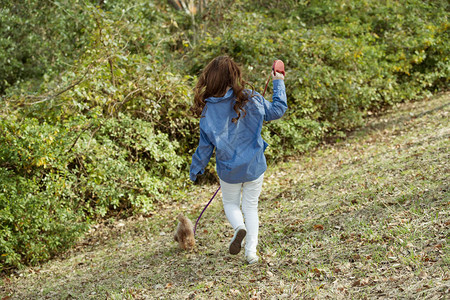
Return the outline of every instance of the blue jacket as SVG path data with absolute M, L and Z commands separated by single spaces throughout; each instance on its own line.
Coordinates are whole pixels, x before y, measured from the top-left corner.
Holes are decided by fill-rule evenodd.
M 255 180 L 265 172 L 267 168 L 264 152 L 268 144 L 262 139 L 261 134 L 263 122 L 281 118 L 287 109 L 287 103 L 284 80 L 273 80 L 273 102 L 269 102 L 256 91 L 244 107 L 246 115 L 242 113 L 236 124 L 231 120 L 238 116 L 233 108 L 235 101 L 235 96 L 231 88 L 223 97 L 212 97 L 205 99 L 206 103 L 200 122 L 200 137 L 199 144 L 192 158 L 190 169 L 190 179 L 195 182 L 197 175 L 202 174 L 216 148 L 216 168 L 219 178 L 228 183 L 241 183 Z

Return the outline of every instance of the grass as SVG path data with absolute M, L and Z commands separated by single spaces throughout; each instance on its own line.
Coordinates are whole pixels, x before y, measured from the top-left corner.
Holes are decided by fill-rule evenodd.
M 354 132 L 345 140 L 333 145 L 324 145 L 309 154 L 291 159 L 284 163 L 270 167 L 267 172 L 260 202 L 260 263 L 255 266 L 247 266 L 242 255 L 232 256 L 227 253 L 227 245 L 233 233 L 224 215 L 220 201 L 214 201 L 199 223 L 196 249 L 191 252 L 180 251 L 172 240 L 172 233 L 176 226 L 175 216 L 182 211 L 194 220 L 217 186 L 193 187 L 183 203 L 177 202 L 162 206 L 157 215 L 137 216 L 128 220 L 112 221 L 96 227 L 79 245 L 62 256 L 36 268 L 28 268 L 1 279 L 0 299 L 208 299 L 283 299 L 302 298 L 306 299 L 397 298 L 441 299 L 450 293 L 450 209 L 449 150 L 450 130 L 449 121 L 450 97 L 448 93 L 422 101 L 399 105 L 382 115 L 367 120 L 366 126 Z

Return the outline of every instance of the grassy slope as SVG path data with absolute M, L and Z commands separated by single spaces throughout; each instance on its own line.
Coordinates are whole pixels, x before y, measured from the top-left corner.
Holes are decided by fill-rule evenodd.
M 232 233 L 223 213 L 220 201 L 215 200 L 202 219 L 197 240 L 197 249 L 190 253 L 180 251 L 172 240 L 172 232 L 176 226 L 175 217 L 180 211 L 186 212 L 192 219 L 196 217 L 216 187 L 193 187 L 186 197 L 185 203 L 161 207 L 161 214 L 108 223 L 93 229 L 91 235 L 70 252 L 40 267 L 22 270 L 17 274 L 3 278 L 0 287 L 0 297 L 9 296 L 13 299 L 40 298 L 119 299 L 174 298 L 261 299 L 302 297 L 307 298 L 398 298 L 438 298 L 450 293 L 450 254 L 449 237 L 450 219 L 449 148 L 450 128 L 449 124 L 450 94 L 445 94 L 424 101 L 400 105 L 385 115 L 368 120 L 367 126 L 353 133 L 349 139 L 331 146 L 323 146 L 310 154 L 270 168 L 266 175 L 264 190 L 260 202 L 261 220 L 260 245 L 261 264 L 254 266 L 246 266 L 242 256 L 229 256 L 227 246 Z

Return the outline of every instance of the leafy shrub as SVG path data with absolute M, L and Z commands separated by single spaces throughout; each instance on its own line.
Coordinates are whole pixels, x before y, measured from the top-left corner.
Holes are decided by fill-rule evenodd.
M 47 259 L 72 245 L 76 238 L 82 234 L 87 226 L 85 215 L 79 204 L 71 198 L 71 192 L 68 186 L 67 170 L 62 165 L 65 159 L 65 155 L 63 151 L 64 143 L 61 138 L 64 132 L 53 126 L 46 124 L 39 125 L 36 120 L 26 119 L 20 124 L 12 124 L 3 119 L 0 122 L 0 268 L 4 268 L 19 265 L 24 262 L 34 264 Z
M 88 227 L 91 221 L 120 211 L 148 213 L 163 199 L 170 199 L 170 190 L 175 190 L 188 176 L 180 172 L 187 168 L 188 150 L 195 146 L 190 136 L 195 123 L 188 115 L 191 77 L 174 74 L 159 61 L 148 54 L 138 55 L 127 51 L 128 37 L 118 32 L 116 26 L 127 26 L 125 22 L 120 23 L 110 19 L 108 13 L 91 6 L 88 10 L 96 20 L 89 48 L 80 58 L 79 64 L 53 80 L 44 79 L 39 88 L 41 94 L 37 96 L 21 95 L 16 89 L 4 98 L 0 131 L 0 170 L 1 190 L 0 225 L 2 232 L 0 245 L 1 269 L 43 261 L 71 246 Z M 132 28 L 122 28 L 132 35 Z
M 260 92 L 268 75 L 270 63 L 277 58 L 284 60 L 287 71 L 286 81 L 289 107 L 287 115 L 282 122 L 275 122 L 266 127 L 270 131 L 264 135 L 277 147 L 279 155 L 293 154 L 306 150 L 315 145 L 325 136 L 340 135 L 360 125 L 367 111 L 379 109 L 407 99 L 414 99 L 447 87 L 449 75 L 448 58 L 445 53 L 448 49 L 448 23 L 445 14 L 448 4 L 444 1 L 425 2 L 421 1 L 389 1 L 383 4 L 378 1 L 280 1 L 239 1 L 216 23 L 216 16 L 211 16 L 208 35 L 187 53 L 191 70 L 196 71 L 213 57 L 222 54 L 229 54 L 244 65 L 248 76 Z
M 0 56 L 0 95 L 7 88 L 23 81 L 31 81 L 35 84 L 39 84 L 40 78 L 46 74 L 53 74 L 60 71 L 81 52 L 88 36 L 86 29 L 90 27 L 91 20 L 88 15 L 84 13 L 84 6 L 78 1 L 51 1 L 30 0 L 26 1 L 3 1 L 0 10 Z

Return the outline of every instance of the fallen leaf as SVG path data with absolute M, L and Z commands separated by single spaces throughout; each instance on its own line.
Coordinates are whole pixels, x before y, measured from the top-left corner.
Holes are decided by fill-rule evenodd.
M 317 269 L 319 268 L 315 268 L 311 270 L 313 271 L 311 272 L 313 272 L 317 275 L 319 275 L 325 272 L 322 272 L 324 271 Z
M 314 230 L 324 230 L 324 226 L 320 224 L 317 224 L 313 226 L 314 228 Z
M 422 270 L 418 276 L 420 279 L 426 279 L 428 275 L 427 274 L 426 272 Z
M 363 279 L 357 280 L 353 282 L 352 286 L 354 287 L 357 286 L 361 287 L 364 286 L 369 285 L 370 281 L 370 279 L 369 278 L 365 278 Z
M 357 280 L 352 283 L 352 287 L 360 286 L 360 280 Z

